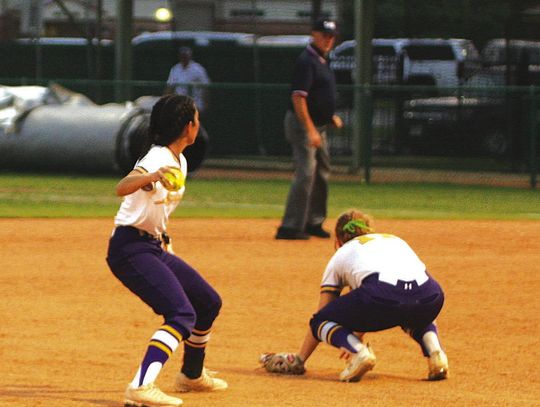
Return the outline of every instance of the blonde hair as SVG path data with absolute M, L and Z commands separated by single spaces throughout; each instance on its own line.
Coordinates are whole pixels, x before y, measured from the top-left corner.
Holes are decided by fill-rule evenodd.
M 369 215 L 355 209 L 352 209 L 345 212 L 338 217 L 335 228 L 335 234 L 337 238 L 341 243 L 345 243 L 355 237 L 375 232 L 371 226 L 373 222 Z

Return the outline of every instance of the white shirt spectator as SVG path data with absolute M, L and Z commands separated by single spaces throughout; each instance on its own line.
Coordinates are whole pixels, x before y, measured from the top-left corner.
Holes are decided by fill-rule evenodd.
M 198 109 L 201 112 L 205 111 L 206 105 L 204 98 L 204 88 L 197 86 L 188 85 L 191 83 L 196 84 L 209 84 L 210 81 L 206 71 L 203 66 L 198 63 L 191 60 L 185 67 L 180 62 L 171 68 L 167 82 L 167 85 L 174 89 L 175 93 L 181 95 L 188 95 L 193 98 Z

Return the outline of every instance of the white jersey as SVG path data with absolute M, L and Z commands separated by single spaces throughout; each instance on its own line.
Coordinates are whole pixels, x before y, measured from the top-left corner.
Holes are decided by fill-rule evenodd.
M 379 273 L 379 280 L 396 286 L 398 280 L 407 281 L 416 280 L 419 286 L 428 280 L 425 265 L 407 243 L 398 237 L 390 234 L 379 234 L 375 233 L 361 236 L 349 241 L 339 248 L 330 260 L 323 275 L 321 286 L 327 291 L 338 291 L 347 286 L 353 289 L 360 287 L 363 279 L 373 273 Z
M 154 182 L 147 188 L 142 188 L 124 197 L 122 203 L 114 221 L 116 226 L 132 226 L 145 231 L 155 236 L 159 236 L 165 231 L 169 216 L 177 206 L 185 190 L 185 185 L 177 192 L 171 192 L 164 188 L 161 182 Z M 183 174 L 187 174 L 187 162 L 182 153 L 178 158 L 168 147 L 160 146 L 153 146 L 144 157 L 135 164 L 135 170 L 145 173 L 149 173 L 157 171 L 161 167 L 167 166 L 179 168 Z
M 192 97 L 199 111 L 204 111 L 205 107 L 203 97 L 204 90 L 199 87 L 192 87 L 191 92 L 190 93 L 189 85 L 178 85 L 180 84 L 199 83 L 206 84 L 210 83 L 206 70 L 197 62 L 190 61 L 188 65 L 185 68 L 180 62 L 171 68 L 167 82 L 168 86 L 174 86 L 175 93 L 181 95 L 188 95 Z

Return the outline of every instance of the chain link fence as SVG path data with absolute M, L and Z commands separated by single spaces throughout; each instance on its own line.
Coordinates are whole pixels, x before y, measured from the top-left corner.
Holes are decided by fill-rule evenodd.
M 360 87 L 341 85 L 339 89 L 339 113 L 346 125 L 341 129 L 329 129 L 328 140 L 336 174 L 359 174 L 358 169 L 353 168 L 355 145 L 359 139 L 354 133 L 355 108 L 352 102 L 355 90 L 365 95 L 371 119 L 371 134 L 358 136 L 368 138 L 369 151 L 360 158 L 361 172 L 370 174 L 369 182 L 453 182 L 536 187 L 540 154 L 538 138 L 540 87 L 478 87 L 434 88 L 427 86 L 384 86 Z M 205 166 L 285 171 L 292 171 L 291 150 L 284 137 L 283 122 L 284 115 L 289 106 L 289 84 L 253 84 L 213 83 L 208 86 L 208 109 L 201 118 L 209 139 Z M 57 80 L 63 86 L 93 98 L 112 96 L 117 82 L 105 81 Z M 129 87 L 133 101 L 151 95 L 158 96 L 162 94 L 165 83 L 160 81 L 131 81 L 122 85 Z M 28 85 L 36 83 L 28 80 L 2 80 L 4 85 Z M 36 84 L 47 85 L 48 80 Z

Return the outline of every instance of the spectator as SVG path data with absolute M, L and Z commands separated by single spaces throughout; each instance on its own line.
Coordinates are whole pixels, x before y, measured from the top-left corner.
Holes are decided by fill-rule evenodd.
M 201 84 L 205 85 L 211 82 L 204 67 L 200 64 L 192 60 L 192 49 L 184 46 L 179 48 L 178 53 L 179 63 L 174 65 L 171 69 L 167 81 L 167 86 L 165 90 L 165 94 L 174 92 L 179 95 L 188 95 L 193 98 L 200 114 L 205 113 L 207 106 L 207 101 L 206 88 L 196 85 Z
M 284 120 L 285 135 L 292 148 L 295 165 L 295 175 L 288 195 L 285 212 L 275 239 L 305 240 L 313 236 L 329 239 L 330 235 L 322 226 L 327 214 L 328 179 L 330 174 L 330 161 L 326 133 L 327 125 L 333 125 L 340 129 L 343 124 L 340 118 L 335 114 L 336 98 L 336 84 L 334 74 L 327 61 L 327 55 L 334 46 L 337 32 L 335 22 L 327 19 L 319 19 L 314 24 L 311 31 L 312 41 L 297 59 L 294 69 L 291 90 L 291 103 Z

